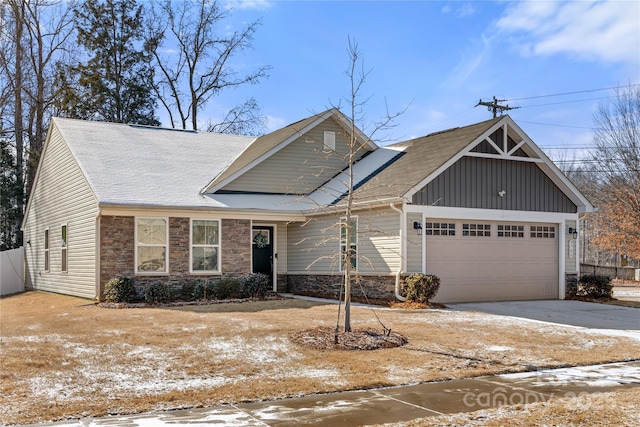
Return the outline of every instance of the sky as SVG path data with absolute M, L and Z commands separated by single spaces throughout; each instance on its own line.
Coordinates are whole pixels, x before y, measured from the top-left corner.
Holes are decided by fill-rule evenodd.
M 268 120 L 267 132 L 335 106 L 348 107 L 344 100 L 350 96 L 350 82 L 345 72 L 349 64 L 347 48 L 350 40 L 356 43 L 363 59 L 363 69 L 368 73 L 361 92 L 366 116 L 357 125 L 366 132 L 387 113 L 404 112 L 393 122 L 395 127 L 377 136 L 379 145 L 402 141 L 434 132 L 490 119 L 492 115 L 485 106 L 476 106 L 480 100 L 489 101 L 495 96 L 514 109 L 507 112 L 530 137 L 554 159 L 581 157 L 592 143 L 593 113 L 614 94 L 613 87 L 640 84 L 640 1 L 475 1 L 313 1 L 231 0 L 226 3 L 232 16 L 225 21 L 227 32 L 257 20 L 262 22 L 254 37 L 253 49 L 234 58 L 232 66 L 240 73 L 266 65 L 270 66 L 269 77 L 260 83 L 224 93 L 209 104 L 203 116 L 215 117 L 251 96 L 257 100 Z

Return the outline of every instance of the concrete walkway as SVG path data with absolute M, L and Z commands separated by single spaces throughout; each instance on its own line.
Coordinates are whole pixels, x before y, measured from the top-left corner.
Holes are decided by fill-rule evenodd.
M 274 401 L 219 406 L 207 408 L 145 413 L 127 416 L 115 416 L 100 418 L 88 418 L 72 422 L 37 424 L 41 426 L 89 427 L 106 426 L 140 427 L 163 426 L 209 426 L 213 425 L 236 426 L 355 426 L 371 424 L 400 422 L 437 415 L 470 412 L 505 405 L 527 404 L 546 401 L 552 397 L 573 397 L 588 393 L 612 391 L 621 388 L 640 387 L 640 361 L 572 368 L 555 369 L 441 382 L 424 383 L 416 385 L 308 396 Z

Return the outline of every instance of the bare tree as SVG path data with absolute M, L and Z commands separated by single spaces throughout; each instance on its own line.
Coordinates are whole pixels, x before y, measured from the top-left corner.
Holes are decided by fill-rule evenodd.
M 594 143 L 593 158 L 597 163 L 596 175 L 599 192 L 600 206 L 598 235 L 594 240 L 595 244 L 605 249 L 613 250 L 640 259 L 640 85 L 630 85 L 616 88 L 616 96 L 607 102 L 601 103 L 594 117 Z
M 251 47 L 251 43 L 259 22 L 250 23 L 242 29 L 225 35 L 218 35 L 222 21 L 229 16 L 229 12 L 218 1 L 200 0 L 187 0 L 176 2 L 167 0 L 160 4 L 155 4 L 152 10 L 147 39 L 148 48 L 152 51 L 158 71 L 155 89 L 158 97 L 168 114 L 173 127 L 198 129 L 201 112 L 211 98 L 225 90 L 248 84 L 254 84 L 265 78 L 270 67 L 263 66 L 245 75 L 241 75 L 233 70 L 229 62 L 234 56 Z M 220 125 L 212 124 L 207 127 L 211 130 L 229 132 L 237 132 L 247 129 L 252 130 L 265 120 L 255 113 L 258 107 L 256 101 L 251 99 L 238 107 L 234 107 Z M 176 42 L 178 52 L 165 53 L 165 47 L 169 42 Z

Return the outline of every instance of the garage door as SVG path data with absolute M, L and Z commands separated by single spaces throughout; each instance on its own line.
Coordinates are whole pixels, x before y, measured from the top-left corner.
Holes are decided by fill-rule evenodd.
M 506 300 L 558 299 L 558 226 L 552 224 L 430 219 L 425 219 L 425 226 L 427 259 L 426 272 L 441 277 L 441 287 L 434 301 L 447 302 L 495 301 Z

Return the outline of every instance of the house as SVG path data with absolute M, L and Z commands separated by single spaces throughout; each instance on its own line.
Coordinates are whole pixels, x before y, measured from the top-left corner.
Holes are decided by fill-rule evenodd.
M 383 147 L 376 146 L 337 109 L 329 109 L 259 138 L 57 118 L 52 119 L 23 224 L 27 269 L 26 288 L 100 299 L 105 283 L 114 276 L 132 276 L 139 287 L 160 280 L 175 283 L 197 279 L 214 280 L 223 276 L 260 272 L 270 275 L 275 291 L 337 295 L 342 281 L 340 255 L 350 247 L 358 256 L 351 260 L 359 281 L 353 292 L 364 289 L 369 298 L 393 298 L 404 275 L 417 272 L 439 275 L 443 283 L 436 300 L 443 302 L 564 298 L 567 279 L 579 273 L 578 215 L 594 208 L 508 115 Z M 342 238 L 347 188 L 349 141 L 355 141 L 353 172 L 354 184 L 352 229 L 356 232 L 349 243 Z

